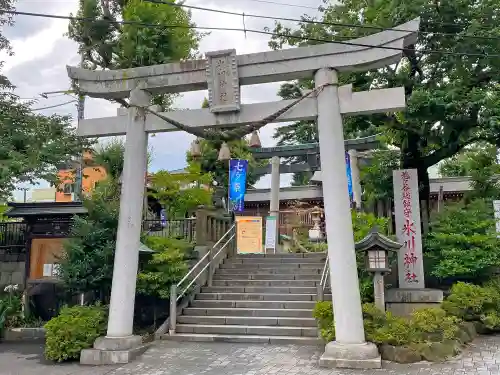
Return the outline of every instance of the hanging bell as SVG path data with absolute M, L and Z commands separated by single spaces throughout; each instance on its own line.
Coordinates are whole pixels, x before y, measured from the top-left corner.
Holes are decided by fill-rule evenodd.
M 226 161 L 230 160 L 231 156 L 229 147 L 225 141 L 221 146 L 220 150 L 219 151 L 218 160 L 221 161 Z
M 260 138 L 257 131 L 253 131 L 250 139 L 249 146 L 252 148 L 259 148 L 261 147 L 261 143 Z
M 193 158 L 197 158 L 201 156 L 201 148 L 200 143 L 198 138 L 191 143 L 191 148 L 190 153 Z

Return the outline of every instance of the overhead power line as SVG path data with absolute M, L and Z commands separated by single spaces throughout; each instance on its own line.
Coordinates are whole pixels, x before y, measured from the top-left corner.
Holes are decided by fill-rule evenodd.
M 300 8 L 307 9 L 318 10 L 318 7 L 308 6 L 296 4 L 286 3 L 281 3 L 276 1 L 266 0 L 246 0 L 249 1 L 260 3 L 275 5 L 290 7 Z
M 102 19 L 99 22 L 103 21 L 119 25 L 131 25 L 150 28 L 171 29 L 177 28 L 214 31 L 226 31 L 250 33 L 290 38 L 301 40 L 352 46 L 370 48 L 406 51 L 406 48 L 402 48 L 379 45 L 373 45 L 355 42 L 332 40 L 276 33 L 270 31 L 241 28 L 208 27 L 200 26 L 178 25 L 165 25 L 145 23 L 137 21 L 118 21 Z M 78 17 L 28 12 L 13 11 L 0 9 L 0 11 L 9 14 L 48 18 L 70 20 L 82 22 L 89 22 L 93 23 L 97 21 L 87 17 Z M 500 58 L 500 54 L 493 54 L 435 50 L 418 49 L 420 53 L 476 57 L 489 57 Z M 405 31 L 403 30 L 393 29 L 399 31 Z
M 196 10 L 212 12 L 222 14 L 231 15 L 246 18 L 267 19 L 277 21 L 286 21 L 310 24 L 339 27 L 348 28 L 353 28 L 380 31 L 413 31 L 399 28 L 390 28 L 371 25 L 365 25 L 341 23 L 318 21 L 310 19 L 301 19 L 281 17 L 261 15 L 259 15 L 243 12 L 243 13 L 232 11 L 228 11 L 211 8 L 190 5 L 178 3 L 173 3 L 162 0 L 143 0 L 150 3 L 167 5 L 170 6 Z M 432 34 L 435 35 L 484 40 L 500 40 L 500 37 L 468 35 L 461 35 L 454 33 L 433 32 L 429 31 L 429 32 L 418 31 L 419 34 L 426 35 Z

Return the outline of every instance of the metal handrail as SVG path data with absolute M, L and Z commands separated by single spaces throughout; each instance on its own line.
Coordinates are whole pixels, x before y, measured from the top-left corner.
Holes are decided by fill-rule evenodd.
M 217 252 L 216 254 L 212 256 L 213 251 L 222 241 L 225 238 L 235 229 L 236 225 L 234 223 L 231 227 L 201 259 L 196 264 L 183 278 L 179 283 L 171 285 L 170 292 L 170 317 L 169 332 L 171 335 L 175 334 L 176 327 L 177 307 L 177 303 L 208 268 L 209 272 L 207 282 L 210 287 L 212 283 L 212 269 L 215 261 L 225 248 L 232 242 L 237 233 L 233 233 Z M 177 295 L 177 291 L 187 279 L 207 257 L 210 257 L 207 263 L 196 275 L 184 289 Z
M 212 265 L 213 260 L 217 258 L 219 255 L 235 236 L 237 234 L 233 234 L 228 240 L 219 250 L 213 257 L 211 261 L 206 264 L 204 268 L 200 271 L 186 287 L 177 297 L 177 301 L 179 301 L 189 289 L 192 285 L 202 274 L 210 265 Z
M 233 224 L 229 230 L 220 238 L 210 250 L 199 260 L 183 278 L 182 280 L 177 283 L 177 288 L 179 288 L 187 279 L 202 262 L 210 255 L 212 250 L 217 247 L 228 234 L 235 228 L 235 224 Z
M 329 263 L 328 252 L 327 255 L 324 266 L 322 272 L 320 283 L 318 286 L 317 295 L 318 293 L 318 301 L 323 301 L 324 299 L 324 290 L 325 290 L 328 279 Z

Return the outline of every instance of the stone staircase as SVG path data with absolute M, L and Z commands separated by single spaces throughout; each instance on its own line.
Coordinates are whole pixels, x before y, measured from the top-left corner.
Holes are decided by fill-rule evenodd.
M 316 325 L 312 315 L 326 255 L 322 253 L 310 253 L 306 254 L 258 254 L 240 255 L 225 260 L 214 274 L 212 286 L 203 287 L 188 307 L 177 318 L 176 335 L 165 335 L 161 338 L 182 341 L 211 341 L 265 343 L 291 343 L 314 344 L 319 343 Z M 324 299 L 331 299 L 331 295 L 327 289 Z

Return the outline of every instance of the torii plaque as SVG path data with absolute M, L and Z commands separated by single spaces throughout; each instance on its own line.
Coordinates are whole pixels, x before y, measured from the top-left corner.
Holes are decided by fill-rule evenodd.
M 81 121 L 78 133 L 85 136 L 127 135 L 120 214 L 107 336 L 96 341 L 95 350 L 108 351 L 129 350 L 141 344 L 132 335 L 132 324 L 141 222 L 141 216 L 144 190 L 142 186 L 146 163 L 146 132 L 177 131 L 175 126 L 146 113 L 149 95 L 159 93 L 176 93 L 210 88 L 213 106 L 208 110 L 165 112 L 166 117 L 194 127 L 234 127 L 258 121 L 286 105 L 287 101 L 246 105 L 239 105 L 239 86 L 314 77 L 317 92 L 316 97 L 306 99 L 275 121 L 309 120 L 317 118 L 325 207 L 327 236 L 332 240 L 328 247 L 336 333 L 336 341 L 328 344 L 320 362 L 323 366 L 378 368 L 381 362 L 377 347 L 365 341 L 350 209 L 345 168 L 344 143 L 341 114 L 346 113 L 359 114 L 402 110 L 405 106 L 403 87 L 355 93 L 338 87 L 338 72 L 364 71 L 383 67 L 395 63 L 401 59 L 403 47 L 416 44 L 419 18 L 395 28 L 342 43 L 331 43 L 244 55 L 237 55 L 222 51 L 208 54 L 209 60 L 196 60 L 153 66 L 111 71 L 92 71 L 68 66 L 68 73 L 81 92 L 92 97 L 111 99 L 128 98 L 133 106 L 127 110 L 128 120 L 125 127 L 125 116 Z M 207 81 L 207 71 L 210 77 L 217 68 L 217 61 L 222 61 L 221 68 L 226 70 L 216 89 L 213 81 Z M 230 82 L 237 83 L 230 91 Z M 103 354 L 100 358 L 112 358 Z

